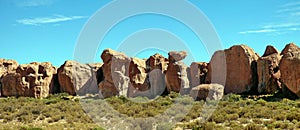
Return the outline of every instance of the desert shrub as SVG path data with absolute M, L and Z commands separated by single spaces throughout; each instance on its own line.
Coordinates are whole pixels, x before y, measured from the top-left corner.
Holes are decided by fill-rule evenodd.
M 260 125 L 256 125 L 258 124 L 250 123 L 252 124 L 248 124 L 245 129 L 246 130 L 260 130 L 264 128 Z

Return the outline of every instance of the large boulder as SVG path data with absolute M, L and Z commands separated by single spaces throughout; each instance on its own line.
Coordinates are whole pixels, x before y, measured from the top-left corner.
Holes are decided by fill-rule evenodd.
M 299 51 L 300 49 L 295 43 L 291 43 L 287 44 L 280 54 L 281 55 L 283 55 L 289 52 L 292 52 Z
M 18 65 L 17 61 L 14 60 L 0 59 L 0 80 L 2 76 L 8 73 L 15 72 L 18 66 Z
M 168 63 L 168 59 L 159 54 L 155 54 L 151 56 L 146 60 L 146 71 L 147 73 L 155 69 L 159 69 L 164 72 L 165 71 L 166 71 Z
M 194 98 L 194 100 L 218 100 L 222 99 L 224 92 L 224 86 L 219 84 L 203 84 L 199 85 L 191 89 L 190 94 L 190 96 Z
M 40 98 L 47 97 L 49 94 L 50 90 L 53 86 L 54 85 L 53 80 L 53 74 L 57 73 L 56 72 L 56 69 L 51 63 L 47 62 L 40 63 L 36 62 L 31 62 L 33 63 L 20 65 L 16 70 L 16 73 L 10 73 L 4 76 L 2 80 L 3 85 L 2 87 L 2 91 L 4 96 L 22 96 Z
M 1 91 L 2 89 L 2 84 L 1 80 L 3 76 L 9 73 L 11 73 L 15 72 L 18 66 L 18 64 L 15 60 L 11 60 L 3 59 L 0 58 L 0 89 Z M 2 94 L 0 90 L 0 96 L 2 96 Z
M 92 67 L 90 65 L 86 64 L 82 64 L 75 61 L 73 61 L 67 60 L 58 70 L 58 79 L 60 86 L 60 91 L 68 93 L 72 95 L 77 95 L 94 94 L 99 92 L 97 84 L 96 74 Z
M 119 95 L 128 96 L 128 90 L 129 82 L 126 82 L 127 80 L 129 81 L 129 66 L 131 61 L 132 60 L 123 53 L 117 52 L 111 49 L 105 49 L 101 55 L 103 62 L 102 70 L 103 70 L 104 79 L 103 81 L 99 83 L 100 95 L 101 98 L 106 98 Z M 126 94 L 126 95 L 123 94 L 127 93 Z M 117 88 L 120 87 L 122 88 Z
M 253 52 L 255 51 L 249 47 L 245 45 L 235 45 L 230 48 L 223 51 L 217 51 L 213 56 L 209 64 L 209 70 L 207 78 L 207 82 L 212 83 L 216 83 L 224 85 L 225 83 L 225 93 L 245 93 L 253 91 L 256 91 L 257 87 L 257 74 L 256 70 L 257 66 L 257 61 L 259 57 L 257 53 Z
M 97 83 L 98 84 L 102 81 L 104 80 L 103 69 L 102 70 L 103 63 L 91 63 L 87 65 L 90 66 L 95 73 L 96 73 Z
M 280 62 L 279 67 L 280 65 L 281 79 L 282 80 L 284 87 L 285 85 L 288 89 L 299 97 L 300 97 L 300 69 L 299 71 L 300 65 L 300 49 L 294 44 L 288 44 L 286 47 L 282 52 L 283 56 Z M 289 51 L 286 51 L 287 50 Z
M 187 53 L 183 51 L 180 52 L 172 51 L 168 53 L 169 57 L 169 61 L 168 66 L 166 72 L 166 83 L 168 91 L 168 92 L 172 91 L 177 92 L 185 92 L 181 90 L 184 90 L 189 88 L 189 83 L 187 71 L 187 67 L 182 60 L 187 56 Z
M 129 80 L 130 78 L 129 90 L 128 90 L 129 92 L 128 96 L 131 97 L 141 96 L 145 95 L 143 91 L 146 91 L 150 89 L 149 78 L 147 77 L 146 68 L 146 64 L 145 60 L 144 60 L 137 58 L 131 58 L 131 61 L 129 67 Z
M 266 94 L 270 94 L 274 93 L 281 88 L 280 78 L 279 63 L 281 59 L 281 57 L 278 51 L 272 46 L 267 46 L 266 50 L 263 56 L 258 59 L 257 64 L 258 82 L 258 93 Z
M 205 62 L 192 62 L 190 66 L 190 70 L 189 68 L 190 74 L 190 86 L 193 87 L 200 85 L 200 84 L 204 84 L 205 82 L 206 76 L 208 72 L 208 64 Z

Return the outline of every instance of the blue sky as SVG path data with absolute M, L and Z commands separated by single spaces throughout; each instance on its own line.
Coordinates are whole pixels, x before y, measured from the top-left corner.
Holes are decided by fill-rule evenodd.
M 1 45 L 0 52 L 0 58 L 14 59 L 23 64 L 35 61 L 42 62 L 47 61 L 52 62 L 55 66 L 60 66 L 65 60 L 74 59 L 74 51 L 79 37 L 83 28 L 94 15 L 102 8 L 112 1 L 104 0 L 75 0 L 0 0 L 0 41 Z M 266 46 L 270 44 L 274 46 L 281 51 L 287 43 L 294 42 L 298 45 L 300 44 L 300 0 L 228 0 L 189 0 L 192 4 L 204 13 L 214 27 L 219 36 L 224 49 L 236 44 L 246 44 L 255 50 L 258 54 L 262 55 Z M 130 55 L 145 58 L 156 52 L 166 55 L 166 51 L 184 49 L 176 43 L 184 42 L 188 49 L 193 54 L 193 58 L 188 57 L 185 63 L 189 64 L 192 60 L 209 62 L 210 57 L 201 41 L 187 26 L 171 18 L 156 14 L 147 13 L 131 17 L 121 21 L 110 30 L 99 44 L 95 57 L 92 62 L 101 62 L 100 55 L 103 49 L 108 47 L 122 51 Z M 153 43 L 168 46 L 170 50 L 161 50 L 158 48 L 146 49 L 131 53 L 138 44 L 137 41 L 147 44 Z M 147 42 L 142 39 L 145 34 L 152 34 L 145 39 L 152 39 Z M 117 7 L 115 12 L 111 12 L 111 16 L 119 12 Z M 156 32 L 147 31 L 147 29 L 155 30 Z M 192 15 L 187 12 L 183 15 Z M 166 30 L 172 33 L 163 33 Z M 131 37 L 129 36 L 135 36 L 140 38 Z M 121 44 L 125 44 L 125 48 Z

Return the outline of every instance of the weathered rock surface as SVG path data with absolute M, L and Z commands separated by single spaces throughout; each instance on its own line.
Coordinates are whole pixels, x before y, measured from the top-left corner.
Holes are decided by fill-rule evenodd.
M 207 77 L 207 81 L 210 83 L 218 83 L 223 85 L 224 83 L 224 78 L 226 78 L 225 85 L 225 93 L 241 93 L 250 92 L 252 89 L 254 92 L 257 86 L 257 74 L 256 70 L 257 66 L 256 60 L 257 61 L 259 56 L 254 52 L 254 50 L 249 47 L 245 45 L 235 45 L 230 48 L 223 51 L 217 51 L 213 56 L 210 62 L 209 68 L 209 72 Z M 226 56 L 226 60 L 224 60 L 225 58 Z
M 17 61 L 14 60 L 0 59 L 0 78 L 1 80 L 2 76 L 8 73 L 15 72 L 18 66 L 18 65 Z
M 82 64 L 75 61 L 66 61 L 58 70 L 58 78 L 61 92 L 66 92 L 72 95 L 77 95 L 94 94 L 99 92 L 97 83 L 96 74 L 92 67 L 86 64 Z
M 16 73 L 10 73 L 3 77 L 2 82 L 3 83 L 2 90 L 4 96 L 22 96 L 40 98 L 47 97 L 49 94 L 50 90 L 53 86 L 53 74 L 57 73 L 56 72 L 56 68 L 50 64 L 52 63 L 46 62 L 41 63 L 33 62 L 29 64 L 24 64 L 19 66 L 16 71 Z
M 300 57 L 300 48 L 293 44 L 288 44 L 286 47 L 282 52 L 283 56 L 279 65 L 280 66 L 281 78 L 281 79 L 283 83 L 288 89 L 299 97 L 300 97 Z
M 124 54 L 115 51 L 110 49 L 105 49 L 101 55 L 103 62 L 104 63 L 102 67 L 104 77 L 103 81 L 99 83 L 100 97 L 102 98 L 113 97 L 111 96 L 121 95 L 125 93 L 124 91 L 126 91 L 126 95 L 123 96 L 128 96 L 128 90 L 124 89 L 128 89 L 129 83 L 128 85 L 127 78 L 129 82 L 129 66 L 131 61 L 131 59 Z M 123 87 L 128 87 L 126 88 L 121 88 Z M 117 87 L 122 87 L 120 88 Z
M 93 64 L 88 64 L 88 67 L 89 65 L 96 74 L 97 81 L 97 85 L 98 84 L 105 79 L 104 78 L 102 67 L 103 63 L 91 63 Z
M 201 84 L 204 84 L 205 82 L 206 76 L 208 72 L 208 64 L 204 62 L 192 62 L 190 66 L 190 70 L 189 68 L 190 74 L 190 86 L 192 87 L 197 86 Z
M 258 83 L 258 93 L 267 94 L 275 93 L 280 88 L 281 88 L 280 78 L 279 63 L 281 59 L 281 56 L 280 56 L 278 51 L 273 47 L 271 46 L 267 46 L 266 50 L 263 57 L 260 57 L 257 62 Z
M 193 88 L 192 89 L 190 92 L 190 96 L 194 98 L 196 100 L 218 100 L 222 99 L 224 92 L 224 86 L 219 84 L 202 84 L 200 85 L 199 85 Z
M 146 71 L 147 73 L 155 69 L 159 69 L 164 72 L 165 71 L 166 71 L 168 63 L 168 59 L 159 54 L 155 54 L 151 56 L 146 60 Z
M 280 55 L 283 55 L 289 52 L 292 52 L 299 51 L 300 49 L 298 46 L 293 43 L 289 43 L 289 45 L 288 43 L 282 51 Z
M 15 72 L 18 66 L 18 63 L 14 60 L 0 59 L 0 91 L 2 87 L 2 83 L 1 80 L 3 76 L 9 73 L 11 73 Z M 0 92 L 0 96 L 2 96 L 1 90 Z
M 140 91 L 144 91 L 149 89 L 149 88 L 148 84 L 146 80 L 147 76 L 146 69 L 146 64 L 145 60 L 144 60 L 137 58 L 131 58 L 131 60 L 129 68 L 129 76 L 131 84 L 133 87 Z
M 168 53 L 169 57 L 169 61 L 166 73 L 166 83 L 168 91 L 180 92 L 180 90 L 184 90 L 185 88 L 189 88 L 189 82 L 187 72 L 187 66 L 180 60 L 183 60 L 187 55 L 187 53 L 183 51 L 179 52 L 172 51 Z

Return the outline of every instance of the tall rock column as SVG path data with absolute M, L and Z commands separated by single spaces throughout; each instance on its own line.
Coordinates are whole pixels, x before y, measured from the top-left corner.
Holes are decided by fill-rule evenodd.
M 283 86 L 283 90 L 287 88 L 289 90 L 293 93 L 300 97 L 300 56 L 300 48 L 293 43 L 289 43 L 291 44 L 287 44 L 281 53 L 283 55 L 279 65 L 280 66 L 281 78 L 281 79 L 283 83 L 282 88 Z
M 267 46 L 267 47 L 263 56 L 258 59 L 257 64 L 258 82 L 258 93 L 266 94 L 270 94 L 274 93 L 281 88 L 280 78 L 279 63 L 281 59 L 281 57 L 278 51 L 272 46 Z
M 207 78 L 207 82 L 212 83 L 217 83 L 223 85 L 224 85 L 224 79 L 226 79 L 225 84 L 225 93 L 241 93 L 250 92 L 251 90 L 256 91 L 257 87 L 257 70 L 256 72 L 257 65 L 257 61 L 259 57 L 254 51 L 254 50 L 249 47 L 245 45 L 235 45 L 230 48 L 223 51 L 217 51 L 213 56 L 209 64 L 209 70 Z
M 166 72 L 166 85 L 169 92 L 171 91 L 178 92 L 184 92 L 180 90 L 183 90 L 186 88 L 189 88 L 189 82 L 187 72 L 187 67 L 182 60 L 187 56 L 187 53 L 185 51 L 175 52 L 177 51 L 172 51 L 168 53 L 169 57 L 169 61 L 168 66 Z

